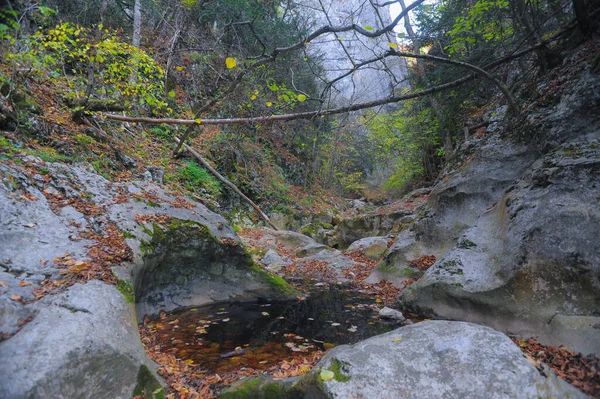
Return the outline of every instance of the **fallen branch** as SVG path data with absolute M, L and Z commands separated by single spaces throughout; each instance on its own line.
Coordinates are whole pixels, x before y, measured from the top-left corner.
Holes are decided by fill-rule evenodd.
M 230 188 L 243 199 L 254 208 L 260 217 L 275 230 L 279 229 L 273 224 L 265 213 L 250 199 L 239 190 L 236 186 L 223 176 L 210 165 L 203 157 L 187 144 L 183 143 L 182 146 L 189 152 L 207 169 L 216 177 L 222 182 Z M 175 140 L 179 145 L 181 142 L 181 140 L 175 136 Z
M 444 84 L 409 94 L 398 96 L 394 96 L 370 102 L 356 104 L 349 106 L 320 111 L 311 111 L 299 113 L 243 118 L 211 119 L 194 120 L 169 118 L 130 117 L 113 114 L 103 114 L 106 118 L 121 121 L 154 124 L 163 124 L 184 125 L 188 126 L 197 125 L 226 125 L 250 123 L 250 124 L 277 121 L 283 121 L 301 119 L 310 119 L 315 117 L 333 115 L 361 110 L 387 104 L 399 102 L 420 97 L 441 91 L 456 87 L 474 78 L 471 74 L 463 78 Z

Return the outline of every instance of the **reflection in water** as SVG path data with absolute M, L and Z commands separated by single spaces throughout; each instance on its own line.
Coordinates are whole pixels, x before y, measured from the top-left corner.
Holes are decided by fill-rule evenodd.
M 372 336 L 390 331 L 399 326 L 394 323 L 380 320 L 377 315 L 377 307 L 373 298 L 358 296 L 354 292 L 333 286 L 312 293 L 307 299 L 282 302 L 262 303 L 234 302 L 191 309 L 165 316 L 145 326 L 154 333 L 162 352 L 173 352 L 178 358 L 192 362 L 207 371 L 218 372 L 245 367 L 264 369 L 277 362 L 320 349 L 327 349 L 335 345 L 354 343 Z

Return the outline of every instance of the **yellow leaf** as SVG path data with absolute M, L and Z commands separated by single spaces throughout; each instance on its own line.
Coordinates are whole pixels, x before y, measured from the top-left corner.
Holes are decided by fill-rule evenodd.
M 266 102 L 266 106 L 269 107 L 273 106 L 272 105 L 272 102 Z
M 232 69 L 232 68 L 236 67 L 237 64 L 234 58 L 228 57 L 230 58 L 226 58 L 226 65 L 228 69 Z
M 395 43 L 390 42 L 388 43 L 390 48 L 395 49 L 397 48 L 397 44 Z
M 332 371 L 326 370 L 322 370 L 320 374 L 320 378 L 324 381 L 329 381 L 333 379 L 334 378 L 334 374 Z
M 402 341 L 402 338 L 401 337 L 399 338 L 392 339 L 392 342 L 398 342 Z
M 249 98 L 253 101 L 256 100 L 257 96 L 256 98 L 256 95 L 253 95 Z
M 306 99 L 307 98 L 306 95 L 302 94 L 299 94 L 297 97 L 298 101 L 300 102 L 304 102 Z
M 182 71 L 186 68 L 183 66 L 177 66 L 176 69 L 178 71 Z

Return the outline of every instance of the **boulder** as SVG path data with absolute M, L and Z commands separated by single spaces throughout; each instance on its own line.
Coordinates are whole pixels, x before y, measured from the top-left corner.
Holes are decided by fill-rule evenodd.
M 470 212 L 463 206 L 467 227 L 455 230 L 463 232 L 448 250 L 441 250 L 437 261 L 418 282 L 406 288 L 398 298 L 400 307 L 434 317 L 464 320 L 481 323 L 522 336 L 536 336 L 542 343 L 554 345 L 563 344 L 572 350 L 587 353 L 600 353 L 600 314 L 597 307 L 600 302 L 600 243 L 597 238 L 600 221 L 600 206 L 598 202 L 600 166 L 600 118 L 596 112 L 600 89 L 600 77 L 585 72 L 581 74 L 554 109 L 546 111 L 544 120 L 528 128 L 535 138 L 529 145 L 528 154 L 536 155 L 537 160 L 521 171 L 529 156 L 519 155 L 523 158 L 517 170 L 505 172 L 509 165 L 496 164 L 497 172 L 489 171 L 494 184 L 494 176 L 503 175 L 502 182 L 516 174 L 513 183 L 494 199 L 490 192 L 488 205 L 484 208 L 483 202 Z M 438 195 L 437 221 L 451 220 L 456 212 L 448 195 Z M 414 241 L 428 242 L 438 234 L 434 229 L 415 233 Z M 515 139 L 497 137 L 495 149 L 500 153 L 516 144 L 508 144 Z M 455 178 L 451 176 L 440 187 L 456 186 Z M 458 176 L 474 167 L 471 163 Z M 478 213 L 474 222 L 468 220 Z
M 404 316 L 400 311 L 384 306 L 383 308 L 379 310 L 379 317 L 381 318 L 402 321 L 406 320 Z
M 463 322 L 441 321 L 427 321 L 396 329 L 391 332 L 370 338 L 353 345 L 343 345 L 330 350 L 311 372 L 299 378 L 277 381 L 264 378 L 244 380 L 223 393 L 223 398 L 277 397 L 282 399 L 301 398 L 379 399 L 404 398 L 434 399 L 441 398 L 489 399 L 512 398 L 520 399 L 539 398 L 586 398 L 587 396 L 556 376 L 548 367 L 529 359 L 506 335 L 487 327 Z
M 278 271 L 282 268 L 292 263 L 291 262 L 282 258 L 278 253 L 271 249 L 269 249 L 260 261 L 267 269 L 274 271 Z
M 359 251 L 363 253 L 366 257 L 372 260 L 378 260 L 386 252 L 388 245 L 389 239 L 385 236 L 380 236 L 378 237 L 368 237 L 360 239 L 354 242 L 348 247 L 347 251 Z
M 364 215 L 348 218 L 340 219 L 335 227 L 335 237 L 340 249 L 345 249 L 354 242 L 364 237 L 381 236 L 389 234 L 391 232 L 395 233 L 399 231 L 401 225 L 407 225 L 406 217 L 410 217 L 411 213 L 406 211 L 398 211 L 394 212 L 381 214 L 377 213 L 369 213 Z
M 428 321 L 400 328 L 394 331 L 371 338 L 351 346 L 341 346 L 329 351 L 311 373 L 318 378 L 322 370 L 330 370 L 335 374 L 332 380 L 322 382 L 322 390 L 328 398 L 360 398 L 381 399 L 393 397 L 400 398 L 490 398 L 586 398 L 584 394 L 560 379 L 548 368 L 540 366 L 541 373 L 506 335 L 489 328 L 464 322 Z
M 160 384 L 151 374 L 152 363 L 147 358 L 141 345 L 132 307 L 115 287 L 95 280 L 85 284 L 76 284 L 57 296 L 48 296 L 39 302 L 28 305 L 35 315 L 34 319 L 23 326 L 19 333 L 0 344 L 0 358 L 4 359 L 0 365 L 0 396 L 4 398 L 47 398 L 51 397 L 112 398 L 130 399 L 135 392 L 148 394 L 160 388 Z

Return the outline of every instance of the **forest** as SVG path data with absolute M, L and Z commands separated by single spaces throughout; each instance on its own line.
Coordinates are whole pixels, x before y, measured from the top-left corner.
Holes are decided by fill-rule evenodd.
M 0 358 L 18 360 L 0 367 L 0 397 L 84 397 L 185 398 L 440 397 L 600 397 L 600 246 L 598 242 L 600 150 L 600 0 L 589 0 L 181 0 L 0 0 Z

